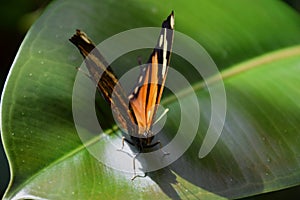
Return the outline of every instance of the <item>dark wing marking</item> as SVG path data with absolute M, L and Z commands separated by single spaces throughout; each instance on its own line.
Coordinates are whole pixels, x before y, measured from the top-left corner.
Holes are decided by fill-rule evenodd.
M 131 107 L 128 108 L 127 97 L 121 86 L 118 83 L 118 79 L 104 58 L 101 54 L 97 49 L 93 43 L 87 36 L 85 33 L 77 29 L 76 32 L 70 40 L 79 50 L 85 59 L 85 62 L 91 78 L 97 84 L 97 88 L 107 102 L 111 104 L 112 110 L 115 114 L 114 116 L 118 117 L 118 121 L 122 128 L 130 132 L 135 132 L 137 128 L 133 124 L 137 123 L 135 117 L 133 114 Z M 114 90 L 115 97 L 113 98 L 111 97 Z

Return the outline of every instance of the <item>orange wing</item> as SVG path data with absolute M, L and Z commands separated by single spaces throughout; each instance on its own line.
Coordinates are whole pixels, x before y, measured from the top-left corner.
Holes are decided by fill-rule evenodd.
M 174 16 L 172 11 L 170 16 L 162 23 L 162 28 L 156 48 L 153 51 L 149 59 L 147 67 L 141 67 L 141 73 L 138 79 L 138 82 L 131 95 L 129 95 L 130 103 L 139 128 L 138 134 L 147 134 L 153 124 L 153 120 L 157 110 L 157 107 L 160 102 L 167 74 L 173 40 Z

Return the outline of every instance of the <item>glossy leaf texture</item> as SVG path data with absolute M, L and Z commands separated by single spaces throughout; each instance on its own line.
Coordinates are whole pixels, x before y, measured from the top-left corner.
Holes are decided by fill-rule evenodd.
M 63 0 L 53 2 L 29 31 L 20 48 L 10 72 L 2 97 L 1 116 L 1 130 L 2 138 L 11 168 L 12 178 L 4 199 L 169 199 L 194 199 L 239 198 L 289 187 L 300 184 L 300 139 L 299 134 L 300 114 L 299 91 L 300 77 L 300 47 L 295 45 L 300 44 L 300 16 L 283 2 L 269 0 L 253 2 L 252 0 L 204 1 L 140 1 L 134 0 L 122 1 L 86 0 Z M 162 20 L 169 14 L 171 10 L 175 10 L 176 30 L 193 38 L 207 50 L 219 68 L 224 78 L 227 100 L 227 116 L 221 137 L 213 150 L 205 158 L 199 159 L 198 153 L 210 119 L 210 97 L 200 76 L 195 76 L 191 71 L 192 66 L 182 59 L 175 57 L 172 61 L 172 66 L 184 74 L 193 85 L 201 111 L 201 119 L 198 133 L 193 143 L 183 156 L 168 167 L 151 173 L 145 178 L 139 178 L 132 182 L 130 178 L 132 174 L 123 173 L 105 166 L 88 152 L 77 134 L 72 115 L 72 94 L 75 77 L 78 72 L 75 68 L 82 63 L 82 56 L 68 40 L 77 28 L 84 30 L 96 43 L 122 31 L 139 27 L 160 26 Z M 172 137 L 176 130 L 179 118 L 183 114 L 193 124 L 193 119 L 187 114 L 194 111 L 192 105 L 185 111 L 181 113 L 177 103 L 170 92 L 166 92 L 162 104 L 170 109 L 164 130 L 167 137 Z M 112 128 L 113 124 L 108 118 L 110 108 L 104 102 L 98 105 L 103 112 L 99 114 L 102 122 L 107 128 L 106 133 L 116 132 Z M 116 67 L 122 65 L 120 71 L 129 69 L 137 64 L 136 55 L 125 55 L 121 61 L 116 61 Z M 104 140 L 114 140 L 116 134 L 108 134 Z M 183 97 L 187 103 L 190 97 L 188 93 Z

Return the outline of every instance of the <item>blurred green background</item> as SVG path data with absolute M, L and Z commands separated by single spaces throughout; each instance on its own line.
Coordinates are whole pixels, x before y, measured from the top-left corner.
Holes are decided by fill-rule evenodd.
M 20 0 L 12 0 L 1 2 L 0 13 L 1 26 L 0 27 L 0 34 L 2 47 L 0 49 L 0 53 L 1 57 L 0 62 L 0 84 L 1 92 L 4 85 L 7 74 L 16 54 L 21 43 L 27 31 L 30 27 L 43 11 L 46 6 L 52 1 L 50 0 L 28 0 L 24 1 Z M 2 197 L 8 184 L 9 180 L 9 168 L 2 144 L 0 142 L 0 196 Z M 292 194 L 298 196 L 300 195 L 300 186 L 288 189 L 282 191 L 274 192 L 271 194 L 266 194 L 246 199 L 267 199 L 265 198 L 280 199 L 285 198 L 288 193 L 288 197 Z M 300 0 L 283 0 L 292 7 L 300 12 Z

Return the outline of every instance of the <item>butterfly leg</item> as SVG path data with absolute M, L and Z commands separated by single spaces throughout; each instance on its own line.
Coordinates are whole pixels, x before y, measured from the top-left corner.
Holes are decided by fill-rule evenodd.
M 122 145 L 120 149 L 116 149 L 119 151 L 123 151 L 125 141 L 127 141 L 127 140 L 123 135 L 122 139 L 122 143 L 121 141 Z
M 162 143 L 159 141 L 158 141 L 160 146 L 160 150 L 161 150 L 164 156 L 167 155 L 171 154 L 170 153 L 163 150 L 162 147 Z
M 125 141 L 131 145 L 135 146 L 133 145 L 135 144 L 130 141 L 131 140 L 125 139 L 127 138 L 123 136 L 122 139 L 122 145 L 120 149 L 117 149 L 117 151 L 123 151 L 124 146 L 125 142 Z
M 121 149 L 125 148 L 124 147 L 124 143 L 126 138 L 123 136 L 122 139 L 122 145 Z
M 117 149 L 117 151 L 123 151 L 125 139 L 124 135 L 122 138 L 122 143 L 121 141 L 122 145 L 121 148 Z
M 136 175 L 135 166 L 135 161 L 137 157 L 138 157 L 140 153 L 137 153 L 133 158 L 133 165 L 134 175 L 131 179 L 133 182 L 134 179 L 138 177 L 142 177 L 143 178 L 147 176 L 147 173 L 144 173 L 143 177 L 142 175 Z
M 135 178 L 139 177 L 142 178 L 145 178 L 147 175 L 147 173 L 144 173 L 143 177 L 142 175 L 135 175 L 131 178 L 132 182 Z

